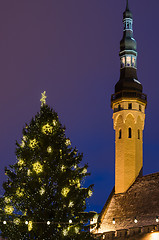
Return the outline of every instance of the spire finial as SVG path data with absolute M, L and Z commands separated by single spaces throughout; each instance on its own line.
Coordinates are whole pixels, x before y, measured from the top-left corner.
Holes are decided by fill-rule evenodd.
M 129 7 L 128 0 L 126 0 L 126 10 L 129 10 Z

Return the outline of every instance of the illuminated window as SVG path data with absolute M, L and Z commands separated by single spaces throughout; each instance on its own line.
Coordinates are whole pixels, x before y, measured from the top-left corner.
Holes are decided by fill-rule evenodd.
M 135 57 L 132 57 L 132 66 L 135 67 L 136 63 L 135 65 L 136 60 Z
M 121 67 L 125 67 L 125 57 L 122 57 L 121 60 Z
M 122 137 L 122 132 L 120 128 L 119 133 L 119 139 L 123 138 Z
M 129 103 L 128 105 L 128 109 L 132 109 L 132 103 Z
M 140 130 L 138 128 L 138 139 L 140 139 Z
M 128 138 L 132 138 L 132 129 L 130 128 L 128 128 Z
M 128 23 L 127 21 L 126 28 L 129 29 L 130 25 L 129 21 Z
M 126 19 L 126 21 L 124 21 L 124 30 L 132 30 L 132 20 L 130 19 Z
M 131 66 L 131 56 L 127 56 L 126 59 L 126 66 Z

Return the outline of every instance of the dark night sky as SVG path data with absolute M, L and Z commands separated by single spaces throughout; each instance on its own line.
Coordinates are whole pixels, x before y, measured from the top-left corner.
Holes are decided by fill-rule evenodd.
M 122 14 L 125 9 L 125 0 L 23 0 L 0 0 L 0 79 L 1 83 L 0 106 L 0 168 L 1 174 L 0 187 L 5 178 L 4 167 L 15 162 L 15 141 L 20 139 L 22 135 L 22 129 L 25 122 L 29 122 L 34 115 L 39 111 L 41 92 L 47 91 L 47 103 L 53 107 L 59 114 L 61 122 L 66 125 L 67 135 L 80 151 L 84 153 L 84 162 L 88 162 L 91 175 L 85 184 L 95 183 L 94 195 L 89 202 L 89 209 L 100 212 L 114 184 L 114 132 L 112 122 L 112 111 L 110 107 L 110 97 L 114 90 L 114 86 L 119 78 L 119 43 L 122 37 Z M 129 1 L 134 18 L 134 36 L 138 44 L 138 77 L 144 87 L 144 91 L 148 96 L 148 104 L 146 114 L 146 124 L 144 134 L 144 174 L 159 171 L 159 124 L 159 104 L 159 81 L 158 77 L 159 61 L 159 21 L 158 17 L 159 1 L 155 0 L 148 1 L 142 0 Z

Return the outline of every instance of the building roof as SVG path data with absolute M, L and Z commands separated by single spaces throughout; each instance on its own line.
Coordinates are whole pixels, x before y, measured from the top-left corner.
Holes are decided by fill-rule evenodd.
M 151 225 L 156 224 L 156 216 L 159 216 L 159 172 L 154 174 L 146 175 L 142 177 L 138 177 L 136 180 L 126 192 L 121 194 L 115 194 L 114 191 L 111 193 L 99 217 L 99 232 L 115 231 L 121 229 L 128 229 L 134 227 L 138 227 Z M 136 216 L 137 223 L 133 222 Z M 115 224 L 113 224 L 113 217 L 115 220 Z

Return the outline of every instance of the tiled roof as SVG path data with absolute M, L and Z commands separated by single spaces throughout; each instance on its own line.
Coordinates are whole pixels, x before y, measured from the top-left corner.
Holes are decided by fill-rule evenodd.
M 113 191 L 107 201 L 99 217 L 100 228 L 99 231 L 100 232 L 114 231 L 120 229 L 128 229 L 133 227 L 137 227 L 151 225 L 156 224 L 156 216 L 159 216 L 159 172 L 154 174 L 146 175 L 142 177 L 138 177 L 131 187 L 125 193 L 121 194 L 115 194 Z M 137 223 L 134 222 L 135 216 L 137 220 Z M 115 219 L 115 224 L 112 223 L 114 217 Z

